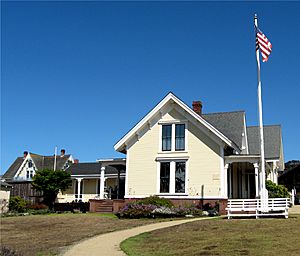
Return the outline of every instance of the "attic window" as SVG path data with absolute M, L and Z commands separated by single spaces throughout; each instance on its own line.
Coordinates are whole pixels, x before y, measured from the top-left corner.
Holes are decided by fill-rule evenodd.
M 186 142 L 185 140 L 186 138 L 185 134 L 186 132 L 186 125 L 181 123 L 180 124 L 176 124 L 172 123 L 174 124 L 168 124 L 162 125 L 162 151 L 184 151 Z
M 172 125 L 162 125 L 162 151 L 171 151 L 171 146 L 172 142 L 171 144 L 172 138 Z
M 32 168 L 33 166 L 33 164 L 31 160 L 29 160 L 28 163 L 28 168 Z

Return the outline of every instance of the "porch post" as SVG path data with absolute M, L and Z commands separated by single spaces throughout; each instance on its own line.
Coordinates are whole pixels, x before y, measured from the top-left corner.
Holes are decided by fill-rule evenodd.
M 82 178 L 76 178 L 77 182 L 77 196 L 78 202 L 80 200 L 81 190 L 81 184 Z
M 259 198 L 259 185 L 258 187 L 259 179 L 259 175 L 258 177 L 259 173 L 259 164 L 257 163 L 253 163 L 253 165 L 255 169 L 255 186 L 256 190 L 254 191 L 256 191 L 255 196 L 257 198 Z
M 224 192 L 223 196 L 227 198 L 228 198 L 229 194 L 228 196 L 228 181 L 227 177 L 229 164 L 225 164 L 224 169 L 224 182 L 223 180 L 224 184 L 223 182 L 224 186 L 224 190 L 223 194 Z
M 104 199 L 104 175 L 105 167 L 103 167 L 105 166 L 101 167 L 100 180 L 100 199 Z
M 228 198 L 232 198 L 232 168 L 230 167 L 228 171 L 229 180 L 228 178 L 229 182 L 228 184 L 229 186 L 229 193 L 228 191 L 229 195 L 228 193 Z

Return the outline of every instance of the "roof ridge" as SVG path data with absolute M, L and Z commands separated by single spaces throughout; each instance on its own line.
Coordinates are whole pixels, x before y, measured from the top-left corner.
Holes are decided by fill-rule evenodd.
M 29 152 L 30 155 L 33 155 L 43 157 L 43 155 L 40 155 L 35 153 Z
M 206 114 L 203 113 L 202 115 L 208 115 L 217 114 L 232 113 L 241 113 L 241 112 L 245 113 L 245 110 L 238 110 L 234 111 L 230 111 L 220 112 L 204 113 Z

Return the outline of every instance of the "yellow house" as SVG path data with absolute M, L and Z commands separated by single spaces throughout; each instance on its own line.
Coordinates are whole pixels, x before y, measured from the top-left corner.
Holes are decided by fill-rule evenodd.
M 260 175 L 259 164 L 260 160 L 258 127 L 246 127 L 245 111 L 202 114 L 202 102 L 196 100 L 191 108 L 171 92 L 160 101 L 152 110 L 115 144 L 115 150 L 126 154 L 125 199 L 137 199 L 155 195 L 172 199 L 173 202 L 179 202 L 201 200 L 221 202 L 230 198 L 258 198 L 260 191 Z M 266 169 L 268 174 L 268 178 L 277 183 L 277 172 L 284 169 L 283 151 L 280 126 L 264 126 L 265 140 Z

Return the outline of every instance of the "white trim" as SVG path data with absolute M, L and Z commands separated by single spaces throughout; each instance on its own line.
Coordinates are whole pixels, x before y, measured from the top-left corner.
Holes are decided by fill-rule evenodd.
M 180 193 L 172 195 L 162 194 L 157 193 L 156 195 L 164 198 L 177 199 L 196 199 L 200 200 L 204 199 L 209 200 L 214 199 L 218 200 L 219 199 L 228 199 L 227 197 L 217 196 L 209 196 L 205 197 L 197 196 L 185 196 L 188 194 L 184 193 L 185 194 Z M 148 197 L 151 195 L 129 195 L 131 196 L 126 196 L 123 198 L 128 199 L 136 199 Z
M 245 142 L 246 150 L 246 154 L 249 154 L 249 148 L 247 134 L 246 118 L 245 112 L 244 114 L 244 134 Z
M 188 159 L 177 158 L 173 158 L 171 159 L 165 159 L 157 160 L 157 177 L 156 194 L 159 195 L 188 195 L 188 184 L 187 184 L 189 179 L 188 178 Z M 170 178 L 169 189 L 169 193 L 160 193 L 160 171 L 161 163 L 164 162 L 169 162 L 170 164 Z M 176 175 L 176 162 L 184 162 L 185 164 L 185 192 L 183 193 L 177 193 L 175 192 L 176 188 L 176 183 L 175 179 Z
M 157 128 L 159 128 L 159 141 L 158 145 L 159 143 L 159 147 L 157 151 L 158 152 L 164 152 L 164 153 L 169 151 L 162 151 L 162 125 L 161 125 Z
M 128 176 L 129 172 L 129 167 L 128 169 L 129 165 L 129 152 L 130 151 L 126 150 L 127 151 L 126 158 L 126 168 L 125 183 L 125 188 L 124 197 L 128 196 L 128 180 L 129 174 Z
M 13 178 L 18 177 L 20 173 L 25 166 L 26 163 L 29 157 L 32 161 L 31 155 L 30 157 L 30 153 L 29 152 L 25 158 L 24 158 L 22 163 L 18 170 L 17 171 Z
M 176 177 L 175 172 L 176 174 L 176 163 L 175 161 L 171 161 L 170 164 L 170 174 L 169 189 L 169 193 L 171 194 L 175 194 L 176 187 L 176 183 L 175 181 Z
M 266 162 L 275 162 L 273 161 L 278 162 L 279 162 L 279 159 L 267 159 Z
M 196 120 L 202 124 L 203 126 L 209 130 L 228 145 L 232 147 L 238 152 L 240 152 L 240 150 L 234 143 L 218 130 L 213 126 L 196 113 L 189 107 L 179 99 L 173 94 L 170 92 L 167 96 L 148 113 L 140 122 L 136 125 L 121 139 L 114 145 L 114 149 L 117 151 L 122 152 L 124 149 L 125 145 L 140 128 L 152 118 L 170 101 L 174 102 L 178 105 L 185 111 L 189 114 Z
M 188 151 L 188 133 L 189 135 L 188 128 L 188 121 L 184 121 L 185 125 L 185 150 L 183 151 Z
M 170 123 L 171 127 L 171 152 L 175 152 L 175 132 L 176 128 L 175 130 L 175 125 L 174 123 Z
M 182 160 L 183 161 L 187 161 L 189 158 L 189 156 L 166 156 L 160 157 L 161 156 L 157 157 L 156 156 L 155 161 L 176 161 L 174 162 L 178 161 L 177 162 Z
M 188 121 L 186 120 L 170 120 L 168 121 L 164 121 L 164 123 L 159 123 L 159 147 L 158 152 L 159 154 L 178 153 L 187 153 L 188 151 L 188 137 L 187 139 L 188 131 Z M 171 125 L 171 150 L 169 151 L 163 151 L 162 148 L 162 126 L 165 125 Z M 185 127 L 184 134 L 184 140 L 185 138 L 184 145 L 184 150 L 176 150 L 176 125 L 178 125 L 179 124 L 184 124 L 184 129 Z
M 71 178 L 82 178 L 91 179 L 96 178 L 96 179 L 100 177 L 99 174 L 86 174 L 84 175 L 71 175 Z M 116 178 L 119 176 L 116 174 L 105 174 L 105 178 Z M 119 177 L 125 177 L 125 174 L 123 173 L 119 175 L 121 176 Z
M 160 163 L 162 162 L 158 161 L 157 160 L 156 166 L 157 164 L 157 170 L 156 175 L 157 173 L 156 182 L 156 193 L 159 194 L 160 188 Z
M 260 157 L 259 155 L 231 155 L 229 156 L 224 156 L 225 164 L 227 164 L 228 162 L 228 164 L 236 162 L 245 162 L 254 163 L 258 161 L 259 161 Z
M 221 196 L 225 196 L 226 195 L 225 188 L 226 187 L 225 182 L 227 182 L 227 180 L 225 180 L 225 175 L 226 177 L 225 173 L 224 164 L 224 147 L 222 146 L 220 146 L 220 192 Z

